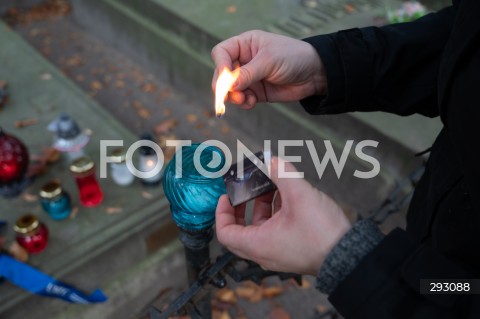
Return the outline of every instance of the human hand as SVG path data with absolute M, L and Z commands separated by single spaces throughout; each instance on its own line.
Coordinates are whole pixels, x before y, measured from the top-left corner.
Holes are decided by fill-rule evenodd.
M 269 270 L 317 275 L 326 256 L 343 235 L 352 227 L 339 205 L 327 195 L 313 187 L 305 179 L 278 178 L 278 164 L 281 159 L 273 158 L 271 166 L 271 177 L 278 189 L 276 196 L 273 192 L 260 197 L 255 200 L 251 225 L 245 225 L 245 204 L 233 208 L 225 194 L 220 198 L 216 211 L 216 232 L 218 240 L 231 251 L 241 257 L 254 261 Z M 296 171 L 292 164 L 284 161 L 285 171 L 290 172 Z
M 240 65 L 240 75 L 227 100 L 244 108 L 253 108 L 257 102 L 283 102 L 296 101 L 312 95 L 326 95 L 327 89 L 327 83 L 325 71 L 322 61 L 313 47 L 309 43 L 280 35 L 257 30 L 246 32 L 221 42 L 213 48 L 211 55 L 216 67 L 212 81 L 212 87 L 214 91 L 219 72 L 225 67 L 232 70 L 236 65 Z

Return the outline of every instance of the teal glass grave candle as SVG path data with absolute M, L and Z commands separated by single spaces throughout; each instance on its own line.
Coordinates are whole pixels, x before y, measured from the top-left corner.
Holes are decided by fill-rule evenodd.
M 192 144 L 194 145 L 182 147 L 182 165 L 177 169 L 181 172 L 181 176 L 177 176 L 176 158 L 181 152 L 177 152 L 165 169 L 163 184 L 166 196 L 170 202 L 172 216 L 176 224 L 185 231 L 201 231 L 209 228 L 214 224 L 215 218 L 215 212 L 219 197 L 227 192 L 222 177 L 212 178 L 208 176 L 203 176 L 197 169 L 194 164 L 194 155 L 196 150 L 200 144 Z M 210 173 L 217 173 L 225 164 L 225 157 L 223 153 L 219 148 L 212 146 L 207 146 L 202 152 L 199 158 L 200 165 L 206 171 Z
M 40 192 L 41 201 L 41 205 L 44 210 L 49 214 L 52 219 L 57 220 L 61 220 L 66 218 L 70 215 L 71 209 L 71 202 L 69 194 L 64 190 L 59 182 L 55 181 L 51 181 L 43 186 Z

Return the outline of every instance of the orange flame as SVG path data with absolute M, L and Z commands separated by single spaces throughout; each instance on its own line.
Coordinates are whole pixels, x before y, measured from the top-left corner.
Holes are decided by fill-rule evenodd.
M 216 83 L 215 98 L 215 106 L 216 116 L 219 118 L 223 116 L 225 112 L 225 105 L 224 103 L 226 99 L 228 93 L 234 84 L 238 77 L 240 73 L 240 68 L 236 68 L 232 73 L 226 66 L 221 72 L 218 78 Z

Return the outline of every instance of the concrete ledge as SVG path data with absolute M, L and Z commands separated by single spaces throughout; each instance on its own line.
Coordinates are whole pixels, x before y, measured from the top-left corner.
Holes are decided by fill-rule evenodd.
M 37 201 L 28 202 L 20 198 L 0 200 L 0 210 L 10 225 L 22 214 L 29 212 L 39 216 L 50 229 L 49 246 L 40 254 L 31 256 L 29 263 L 54 276 L 87 291 L 101 286 L 115 274 L 132 266 L 152 253 L 147 244 L 148 237 L 160 228 L 167 226 L 174 227 L 169 216 L 169 206 L 161 188 L 150 189 L 151 199 L 141 197 L 143 189 L 139 181 L 127 188 L 117 186 L 110 179 L 100 179 L 105 195 L 103 203 L 95 208 L 80 208 L 76 217 L 58 222 L 47 217 Z M 85 150 L 98 164 L 100 139 L 122 139 L 126 145 L 136 140 L 134 136 L 24 41 L 6 25 L 0 22 L 0 58 L 1 64 L 0 77 L 9 83 L 10 101 L 1 111 L 1 126 L 7 131 L 22 139 L 33 155 L 51 144 L 51 136 L 46 130 L 47 124 L 61 112 L 66 112 L 73 116 L 82 127 L 93 129 L 92 140 Z M 61 301 L 31 295 L 5 282 L 0 287 L 0 316 L 8 318 L 42 318 L 51 317 L 67 309 L 70 305 Z M 68 161 L 63 158 L 35 181 L 26 192 L 36 195 L 42 184 L 57 177 L 72 196 L 74 205 L 79 205 L 74 181 L 68 170 Z M 21 129 L 15 128 L 15 121 L 31 117 L 39 120 L 37 125 Z M 124 211 L 113 215 L 106 213 L 107 207 L 119 207 Z

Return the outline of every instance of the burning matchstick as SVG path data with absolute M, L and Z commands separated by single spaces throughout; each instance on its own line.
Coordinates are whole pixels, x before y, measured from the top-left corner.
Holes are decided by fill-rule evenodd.
M 238 77 L 240 73 L 240 68 L 236 68 L 232 73 L 226 66 L 221 72 L 218 78 L 216 83 L 215 96 L 215 109 L 217 118 L 223 117 L 225 110 L 225 101 L 227 97 L 228 93 L 234 84 Z

